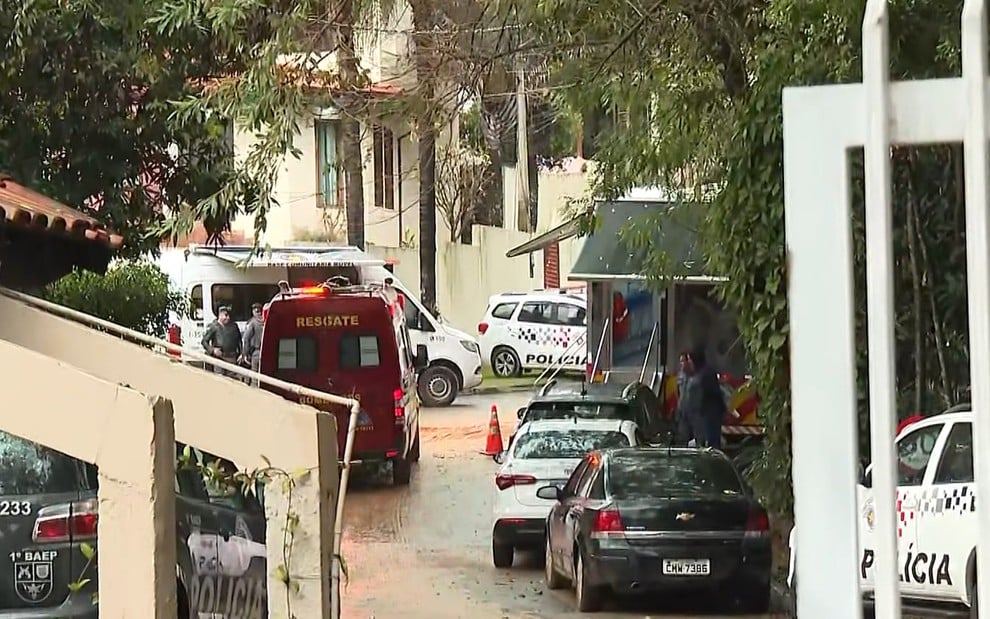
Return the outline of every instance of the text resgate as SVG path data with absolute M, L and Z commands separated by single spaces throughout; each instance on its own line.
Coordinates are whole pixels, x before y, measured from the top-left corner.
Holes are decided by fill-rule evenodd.
M 318 315 L 314 316 L 301 316 L 296 318 L 296 328 L 314 328 L 325 327 L 329 328 L 342 327 L 354 327 L 359 326 L 359 315 Z

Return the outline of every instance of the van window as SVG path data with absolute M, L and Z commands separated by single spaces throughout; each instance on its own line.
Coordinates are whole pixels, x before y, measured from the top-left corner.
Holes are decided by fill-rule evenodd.
M 585 326 L 586 322 L 586 313 L 585 309 L 575 305 L 565 304 L 556 304 L 557 310 L 555 324 L 559 324 L 569 326 Z
M 4 432 L 0 432 L 0 496 L 27 495 L 73 492 L 79 490 L 82 485 L 82 463 L 61 452 Z M 21 515 L 12 513 L 8 515 Z
M 898 456 L 898 486 L 916 486 L 921 485 L 928 465 L 937 440 L 943 428 L 942 423 L 918 429 L 904 436 L 897 444 Z
M 972 431 L 972 423 L 956 423 L 952 427 L 944 448 L 934 482 L 938 484 L 969 483 L 974 481 L 974 470 Z
M 339 367 L 343 370 L 350 370 L 371 367 L 376 367 L 380 365 L 379 343 L 377 335 L 364 335 L 344 334 L 339 341 Z
M 294 370 L 308 372 L 315 372 L 318 367 L 317 340 L 309 335 L 295 338 L 282 338 L 278 340 L 278 349 L 277 370 Z
M 194 320 L 203 320 L 204 316 L 203 307 L 204 309 L 203 288 L 202 284 L 195 284 L 190 291 L 190 314 Z
M 251 317 L 251 305 L 255 303 L 268 303 L 278 292 L 278 284 L 212 284 L 211 289 L 211 304 L 213 315 L 217 315 L 219 307 L 228 305 L 231 309 L 231 318 L 236 321 L 248 321 Z
M 542 302 L 538 303 L 524 303 L 518 317 L 518 321 L 523 322 L 543 324 L 551 324 L 554 320 L 554 304 Z
M 518 304 L 516 303 L 500 303 L 492 310 L 492 316 L 495 318 L 504 319 L 509 320 Z
M 423 316 L 416 304 L 412 302 L 408 296 L 404 295 L 406 300 L 403 303 L 403 308 L 405 320 L 408 328 L 419 331 L 434 332 L 435 330 L 432 324 L 427 317 Z

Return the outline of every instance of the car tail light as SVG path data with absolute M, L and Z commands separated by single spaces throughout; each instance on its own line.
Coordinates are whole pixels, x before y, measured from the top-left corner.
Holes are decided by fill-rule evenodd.
M 495 479 L 496 486 L 502 491 L 517 485 L 531 485 L 536 483 L 536 478 L 530 475 L 506 474 L 498 474 Z
M 770 526 L 769 519 L 766 511 L 756 506 L 749 514 L 746 527 L 746 537 L 761 537 L 769 534 Z
M 591 528 L 590 537 L 595 538 L 623 537 L 625 533 L 625 529 L 618 510 L 612 509 L 606 509 L 598 512 L 593 523 Z
M 97 534 L 98 522 L 98 511 L 96 499 L 67 504 L 63 504 L 46 507 L 39 510 L 35 523 L 32 538 L 37 543 L 54 543 L 75 540 L 95 538 Z
M 489 326 L 486 322 L 482 322 L 478 324 L 478 330 L 481 335 L 483 335 L 486 333 Z
M 405 411 L 403 401 L 404 394 L 402 389 L 395 389 L 393 392 L 395 425 L 400 425 L 404 423 L 405 419 Z
M 167 332 L 168 342 L 176 346 L 181 346 L 181 327 L 176 324 L 171 324 L 168 328 Z M 181 356 L 178 352 L 170 349 L 169 354 L 173 356 Z

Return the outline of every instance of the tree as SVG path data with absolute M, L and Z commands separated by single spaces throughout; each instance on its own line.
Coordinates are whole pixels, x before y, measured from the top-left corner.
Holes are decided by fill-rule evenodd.
M 345 171 L 347 239 L 348 244 L 364 249 L 365 239 L 363 159 L 361 145 L 361 122 L 358 109 L 360 102 L 356 96 L 346 96 L 340 98 L 344 115 L 342 124 L 343 132 L 342 147 L 343 163 Z M 338 9 L 333 21 L 336 23 L 338 59 L 342 84 L 356 87 L 361 81 L 354 38 L 354 25 L 358 18 L 354 0 L 339 0 Z
M 438 150 L 437 175 L 442 179 L 437 185 L 436 199 L 437 207 L 450 233 L 452 239 L 467 244 L 471 244 L 471 228 L 474 222 L 480 219 L 488 219 L 484 212 L 486 208 L 490 208 L 487 197 L 494 180 L 490 167 L 487 153 L 478 151 L 465 144 L 458 145 Z
M 697 199 L 705 188 L 717 187 L 699 229 L 710 272 L 728 277 L 718 290 L 728 309 L 736 313 L 761 399 L 761 414 L 768 429 L 767 447 L 758 465 L 756 481 L 775 511 L 786 515 L 790 508 L 790 453 L 788 328 L 783 222 L 781 88 L 794 85 L 859 80 L 862 3 L 849 1 L 698 0 L 660 3 L 564 0 L 538 2 L 540 39 L 549 50 L 554 85 L 572 108 L 583 114 L 605 105 L 618 111 L 615 123 L 598 134 L 595 194 L 612 199 L 635 186 L 658 185 L 681 190 L 683 200 Z M 920 149 L 898 149 L 895 155 L 895 234 L 898 286 L 906 292 L 897 296 L 897 363 L 902 415 L 921 407 L 933 410 L 960 398 L 969 380 L 967 368 L 961 174 L 959 147 L 942 146 Z M 928 1 L 892 3 L 891 46 L 896 78 L 959 74 L 958 16 L 960 3 Z M 864 247 L 862 216 L 857 214 L 855 254 L 859 284 L 856 297 L 859 335 L 865 338 Z M 859 349 L 860 427 L 867 428 L 865 347 Z M 861 155 L 852 158 L 855 200 L 862 206 Z M 661 256 L 653 255 L 651 276 L 660 284 L 670 275 Z M 640 229 L 665 225 L 661 217 Z M 861 453 L 869 446 L 863 431 Z
M 152 263 L 138 260 L 118 262 L 111 265 L 104 276 L 81 270 L 72 273 L 52 284 L 44 290 L 43 297 L 50 301 L 152 336 L 160 337 L 164 335 L 168 324 L 169 312 L 175 312 L 181 315 L 186 312 L 185 301 L 181 293 L 171 288 L 168 276 Z

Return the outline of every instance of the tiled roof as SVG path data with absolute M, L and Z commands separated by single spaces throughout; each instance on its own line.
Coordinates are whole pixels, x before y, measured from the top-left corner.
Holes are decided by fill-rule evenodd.
M 20 184 L 7 175 L 0 174 L 0 224 L 9 223 L 26 227 L 42 228 L 54 233 L 75 236 L 107 245 L 113 248 L 119 248 L 123 242 L 123 236 L 110 233 L 95 219 L 77 210 L 60 203 Z

